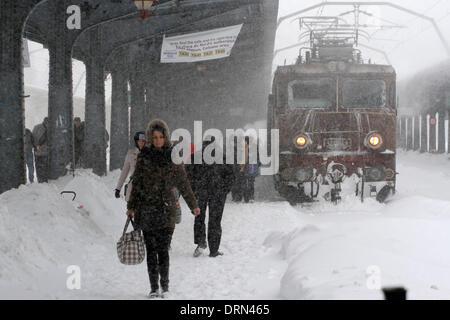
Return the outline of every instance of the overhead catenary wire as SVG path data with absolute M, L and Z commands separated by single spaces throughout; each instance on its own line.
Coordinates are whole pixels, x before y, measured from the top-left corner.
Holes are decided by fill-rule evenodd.
M 392 48 L 390 50 L 388 53 L 389 54 L 393 52 L 397 49 L 403 44 L 412 40 L 416 38 L 432 28 L 433 28 L 433 26 L 429 26 L 417 33 L 413 36 L 400 42 Z M 448 12 L 442 17 L 435 21 L 438 22 L 439 22 L 450 16 L 450 12 Z
M 426 9 L 425 9 L 423 13 L 425 14 L 429 12 L 433 9 L 444 0 L 437 0 L 434 4 Z M 413 18 L 409 20 L 405 23 L 405 25 L 409 25 L 413 22 L 417 21 L 420 18 L 416 16 L 416 17 Z M 397 29 L 391 36 L 391 38 L 395 37 L 401 30 L 402 29 Z

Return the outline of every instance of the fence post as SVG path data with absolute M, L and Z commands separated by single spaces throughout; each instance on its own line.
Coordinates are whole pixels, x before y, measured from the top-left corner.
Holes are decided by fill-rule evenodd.
M 420 128 L 419 130 L 420 122 L 420 114 L 418 117 L 417 115 L 413 117 L 413 124 L 414 122 L 413 130 L 414 130 L 413 134 L 414 138 L 413 149 L 415 151 L 419 150 L 420 146 Z
M 430 127 L 429 134 L 429 152 L 432 153 L 436 152 L 436 132 L 437 124 L 436 113 L 434 112 L 430 115 L 429 126 Z
M 421 130 L 420 135 L 420 152 L 423 153 L 427 152 L 428 149 L 427 148 L 428 134 L 427 129 L 427 115 L 426 113 L 422 113 L 420 116 L 420 126 Z
M 406 146 L 407 132 L 407 119 L 404 115 L 402 118 L 401 116 L 401 149 L 402 147 L 405 151 L 406 150 Z
M 413 149 L 413 118 L 409 117 L 406 118 L 407 127 L 406 125 L 407 131 L 406 135 L 407 139 L 406 146 L 406 150 L 408 151 Z
M 447 133 L 448 134 L 447 141 L 448 142 L 447 147 L 447 152 L 450 153 L 450 110 L 447 110 L 446 115 L 448 125 L 447 130 L 448 130 Z
M 439 154 L 445 153 L 446 146 L 445 141 L 446 140 L 445 135 L 445 111 L 441 110 L 438 113 L 438 123 L 437 121 L 438 127 L 438 148 L 437 150 Z

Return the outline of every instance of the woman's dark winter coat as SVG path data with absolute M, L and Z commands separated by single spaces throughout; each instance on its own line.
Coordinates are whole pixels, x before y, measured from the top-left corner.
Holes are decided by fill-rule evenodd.
M 177 206 L 173 188 L 176 187 L 184 198 L 191 210 L 196 209 L 198 205 L 191 188 L 185 171 L 183 165 L 177 165 L 172 162 L 171 157 L 172 148 L 170 145 L 169 133 L 167 128 L 165 138 L 169 143 L 159 149 L 152 146 L 145 146 L 141 151 L 138 157 L 135 171 L 132 178 L 133 182 L 133 187 L 127 207 L 135 212 L 135 221 L 138 227 L 145 231 L 155 230 L 169 227 L 173 229 L 175 227 Z M 151 142 L 151 132 L 147 131 L 147 139 Z M 149 128 L 154 124 L 150 123 Z M 162 125 L 166 126 L 164 122 Z

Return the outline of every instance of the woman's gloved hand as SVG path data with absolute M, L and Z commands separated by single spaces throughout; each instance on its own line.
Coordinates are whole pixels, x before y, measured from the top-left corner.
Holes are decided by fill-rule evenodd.
M 116 189 L 115 190 L 115 196 L 116 198 L 120 198 L 120 190 Z

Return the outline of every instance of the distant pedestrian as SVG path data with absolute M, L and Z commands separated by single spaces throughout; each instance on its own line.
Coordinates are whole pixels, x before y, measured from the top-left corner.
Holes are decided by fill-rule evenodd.
M 223 254 L 219 249 L 221 241 L 222 231 L 221 223 L 227 195 L 230 191 L 233 184 L 234 177 L 233 172 L 233 166 L 226 163 L 226 158 L 223 154 L 219 155 L 213 154 L 216 159 L 223 158 L 223 164 L 215 163 L 211 164 L 207 164 L 202 156 L 206 147 L 215 142 L 212 138 L 211 141 L 203 141 L 202 150 L 198 156 L 202 160 L 202 164 L 194 164 L 195 153 L 191 155 L 191 164 L 187 165 L 186 169 L 191 185 L 200 207 L 200 215 L 195 218 L 194 227 L 194 242 L 197 246 L 194 252 L 194 257 L 200 256 L 209 245 L 209 257 L 216 257 Z M 206 213 L 207 207 L 209 211 L 207 235 L 205 225 Z
M 36 173 L 39 184 L 40 183 L 48 182 L 49 167 L 48 158 L 48 117 L 45 117 L 42 123 L 35 126 L 32 133 L 33 137 L 35 160 Z
M 138 156 L 135 171 L 132 177 L 133 186 L 127 206 L 127 215 L 134 215 L 136 228 L 143 231 L 147 252 L 147 265 L 151 288 L 150 297 L 159 297 L 159 285 L 161 285 L 163 297 L 167 296 L 169 288 L 169 245 L 173 227 L 176 221 L 176 202 L 173 187 L 178 189 L 195 216 L 201 213 L 189 183 L 183 165 L 175 165 L 171 160 L 172 145 L 168 126 L 164 121 L 157 119 L 152 121 L 147 125 L 146 138 L 150 143 L 143 148 Z
M 108 132 L 105 127 L 105 134 L 104 138 L 105 142 L 105 147 L 106 149 L 109 147 L 109 143 L 108 145 L 110 137 Z
M 74 142 L 75 164 L 75 168 L 79 168 L 84 166 L 82 164 L 83 162 L 84 143 L 85 135 L 85 123 L 81 121 L 80 117 L 75 117 L 74 120 Z
M 146 136 L 144 131 L 140 131 L 135 133 L 134 137 L 135 147 L 127 152 L 121 174 L 115 190 L 115 197 L 120 199 L 120 191 L 125 182 L 128 176 L 130 179 L 125 186 L 125 190 L 124 192 L 125 196 L 125 200 L 128 201 L 131 193 L 132 187 L 132 180 L 131 178 L 134 173 L 136 165 L 137 158 L 140 152 L 146 143 Z
M 245 164 L 242 166 L 241 164 L 241 171 L 243 175 L 241 182 L 243 183 L 241 187 L 243 198 L 246 203 L 250 202 L 254 202 L 255 196 L 254 197 L 255 190 L 254 186 L 255 182 L 255 178 L 259 175 L 259 169 L 260 165 L 259 160 L 257 155 L 256 158 L 256 163 L 251 163 L 250 154 L 250 145 L 254 143 L 257 150 L 257 140 L 256 142 L 249 137 L 245 137 Z M 258 153 L 255 154 L 258 155 Z
M 235 180 L 232 197 L 233 201 L 238 202 L 242 201 L 243 198 L 246 203 L 250 202 L 253 203 L 254 201 L 254 187 L 255 179 L 259 174 L 259 168 L 260 166 L 258 157 L 256 155 L 256 163 L 250 163 L 250 145 L 256 142 L 252 140 L 247 136 L 244 141 L 244 162 L 235 164 L 234 168 Z M 236 148 L 235 153 L 236 155 Z
M 241 172 L 241 167 L 239 163 L 238 162 L 238 154 L 237 156 L 238 150 L 238 141 L 237 137 L 234 137 L 232 144 L 234 155 L 233 169 L 234 179 L 233 185 L 231 189 L 232 200 L 235 202 L 239 202 L 242 201 L 243 193 L 242 189 L 243 183 L 243 175 Z
M 28 171 L 28 178 L 30 183 L 34 183 L 34 162 L 33 145 L 34 147 L 33 140 L 33 136 L 31 131 L 27 128 L 25 130 L 25 137 L 24 141 L 25 151 L 26 163 Z

